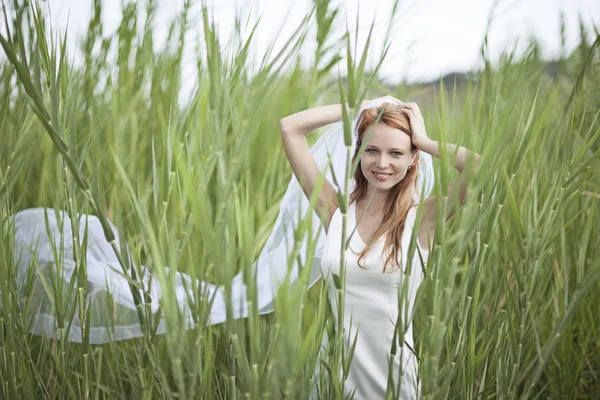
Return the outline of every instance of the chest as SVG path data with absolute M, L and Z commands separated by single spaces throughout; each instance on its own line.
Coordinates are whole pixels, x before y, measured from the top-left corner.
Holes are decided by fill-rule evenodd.
M 383 215 L 378 215 L 372 216 L 362 215 L 364 216 L 357 215 L 356 222 L 356 230 L 360 238 L 366 244 L 371 243 L 377 230 L 380 228 L 383 220 Z
M 390 254 L 390 250 L 386 245 L 386 235 L 382 236 L 373 242 L 373 236 L 379 228 L 382 222 L 382 218 L 367 218 L 356 210 L 354 202 L 349 205 L 346 233 L 349 237 L 349 241 L 345 242 L 348 246 L 343 249 L 346 253 L 346 260 L 349 266 L 353 264 L 353 258 L 359 254 L 371 243 L 365 259 L 361 260 L 361 265 L 365 266 L 368 271 L 377 271 L 380 275 L 384 270 L 384 265 Z M 332 218 L 327 236 L 327 242 L 324 250 L 322 266 L 324 272 L 332 272 L 339 275 L 340 263 L 340 257 L 342 253 L 342 235 L 343 217 L 338 209 Z M 407 252 L 411 235 L 410 224 L 405 224 L 400 247 L 396 263 L 400 270 L 405 270 Z M 390 268 L 396 271 L 397 268 Z M 360 268 L 363 272 L 365 268 Z

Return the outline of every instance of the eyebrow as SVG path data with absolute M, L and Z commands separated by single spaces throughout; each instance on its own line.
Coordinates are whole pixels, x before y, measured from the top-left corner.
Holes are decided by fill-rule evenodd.
M 396 151 L 401 152 L 405 152 L 408 150 L 397 148 L 392 148 L 388 150 L 391 151 Z M 373 148 L 377 150 L 381 150 L 376 146 L 372 145 L 367 145 L 367 148 Z

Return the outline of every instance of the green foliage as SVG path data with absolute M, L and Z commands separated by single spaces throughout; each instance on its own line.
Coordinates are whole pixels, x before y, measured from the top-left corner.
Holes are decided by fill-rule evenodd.
M 590 42 L 582 27 L 581 45 L 572 54 L 550 64 L 540 59 L 536 43 L 524 55 L 506 54 L 500 62 L 459 81 L 377 90 L 376 74 L 386 50 L 373 71 L 366 70 L 367 51 L 356 57 L 348 32 L 341 41 L 332 34 L 339 12 L 326 0 L 315 1 L 315 12 L 308 15 L 283 48 L 252 70 L 249 54 L 254 26 L 246 36 L 238 26 L 239 48 L 226 56 L 207 8 L 200 11 L 202 36 L 195 77 L 182 77 L 183 54 L 191 11 L 190 1 L 172 22 L 165 47 L 158 51 L 152 41 L 155 2 L 126 4 L 118 31 L 108 37 L 102 28 L 102 2 L 95 0 L 88 32 L 81 45 L 83 63 L 71 66 L 64 38 L 55 35 L 41 6 L 15 0 L 13 10 L 5 15 L 6 32 L 0 38 L 5 57 L 0 64 L 0 215 L 2 238 L 0 244 L 0 398 L 307 398 L 315 366 L 334 377 L 322 398 L 336 398 L 342 391 L 343 373 L 351 359 L 334 332 L 323 285 L 306 292 L 306 270 L 297 285 L 288 287 L 278 295 L 273 316 L 258 316 L 255 289 L 248 272 L 269 233 L 291 173 L 279 142 L 279 118 L 310 106 L 347 100 L 354 103 L 383 91 L 420 102 L 431 137 L 465 146 L 484 155 L 478 171 L 465 170 L 470 196 L 451 221 L 437 221 L 436 241 L 417 300 L 414 329 L 424 398 L 597 398 L 600 394 L 600 289 L 600 122 L 600 35 Z M 91 345 L 85 333 L 82 345 L 27 334 L 29 295 L 21 305 L 13 256 L 11 215 L 20 209 L 44 206 L 98 215 L 104 223 L 106 238 L 112 239 L 111 219 L 131 250 L 134 263 L 147 265 L 163 286 L 171 285 L 175 269 L 229 289 L 232 276 L 245 270 L 251 307 L 249 318 L 205 328 L 208 303 L 198 298 L 193 313 L 199 326 L 184 331 L 174 297 L 166 294 L 161 305 L 169 327 L 167 335 L 154 336 L 156 318 L 140 300 L 150 294 L 136 277 L 127 257 L 120 259 L 124 272 L 130 276 L 145 334 L 143 338 L 100 346 Z M 88 327 L 93 310 L 86 306 L 85 257 L 78 247 L 76 277 L 67 287 L 53 287 L 59 320 L 56 336 L 64 339 L 71 320 L 77 312 Z M 436 194 L 441 200 L 454 173 L 449 153 L 436 163 Z M 310 38 L 310 29 L 316 29 L 315 64 L 305 70 L 296 62 L 299 47 Z M 350 71 L 344 81 L 330 75 L 341 59 Z M 322 357 L 318 353 L 325 328 L 333 340 Z M 192 98 L 183 101 L 180 93 L 194 84 Z M 343 293 L 343 276 L 337 277 L 336 288 Z M 300 239 L 311 227 L 302 226 L 297 234 Z

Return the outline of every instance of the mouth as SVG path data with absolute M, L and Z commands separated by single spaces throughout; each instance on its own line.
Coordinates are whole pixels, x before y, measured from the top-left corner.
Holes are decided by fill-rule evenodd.
M 372 172 L 373 174 L 377 180 L 381 181 L 385 181 L 393 174 L 389 173 L 384 173 L 373 171 Z

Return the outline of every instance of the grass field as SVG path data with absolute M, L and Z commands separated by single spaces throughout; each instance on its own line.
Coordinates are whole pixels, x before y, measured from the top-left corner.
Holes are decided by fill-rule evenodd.
M 306 293 L 301 285 L 278 296 L 274 314 L 259 317 L 254 309 L 248 318 L 185 331 L 172 299 L 165 297 L 164 310 L 169 323 L 168 334 L 154 336 L 148 323 L 145 337 L 99 346 L 38 337 L 27 333 L 27 320 L 17 283 L 9 217 L 22 208 L 45 206 L 98 215 L 114 222 L 137 263 L 147 265 L 168 286 L 163 264 L 218 285 L 226 285 L 237 272 L 249 269 L 270 232 L 291 174 L 279 138 L 279 118 L 311 106 L 340 102 L 341 94 L 352 101 L 388 94 L 421 104 L 430 137 L 469 147 L 484 156 L 479 168 L 469 181 L 470 197 L 450 222 L 439 221 L 436 243 L 416 302 L 415 331 L 424 399 L 543 399 L 600 398 L 600 36 L 583 31 L 580 46 L 570 55 L 551 63 L 541 60 L 535 43 L 522 55 L 507 54 L 456 84 L 384 86 L 346 47 L 355 37 L 335 38 L 329 21 L 339 17 L 328 1 L 321 0 L 285 48 L 257 66 L 251 64 L 246 42 L 239 40 L 236 50 L 225 56 L 208 10 L 203 9 L 202 41 L 197 53 L 198 72 L 192 81 L 182 78 L 181 65 L 190 7 L 173 21 L 167 47 L 157 52 L 152 42 L 152 1 L 146 10 L 132 3 L 125 6 L 121 26 L 113 36 L 102 35 L 100 0 L 82 44 L 83 63 L 73 66 L 63 37 L 50 35 L 50 20 L 42 10 L 17 0 L 7 13 L 0 62 L 0 215 L 3 236 L 0 242 L 0 398 L 32 398 L 213 399 L 306 398 L 328 314 L 321 284 Z M 79 279 L 68 298 L 62 290 L 54 295 L 66 318 L 54 336 L 65 335 L 65 324 L 86 297 L 86 279 Z M 455 174 L 447 157 L 435 163 L 438 197 Z M 316 41 L 313 65 L 297 63 L 299 47 L 309 40 Z M 335 374 L 326 398 L 335 398 L 342 377 Z M 336 367 L 344 358 L 337 349 L 324 362 Z M 349 74 L 339 79 L 336 62 L 349 66 Z M 183 101 L 179 92 L 194 85 L 192 98 Z M 195 317 L 205 319 L 205 308 L 197 307 Z M 77 274 L 86 274 L 82 263 Z

